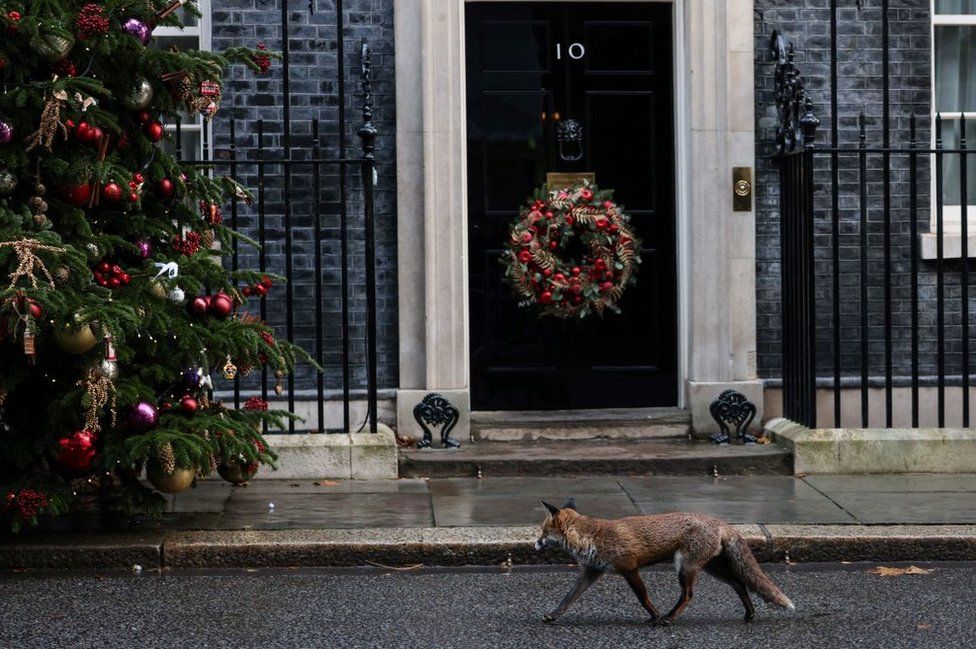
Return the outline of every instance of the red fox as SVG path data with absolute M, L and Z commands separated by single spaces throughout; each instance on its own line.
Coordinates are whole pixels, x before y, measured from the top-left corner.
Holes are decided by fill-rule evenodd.
M 755 613 L 748 591 L 752 591 L 768 602 L 795 611 L 793 603 L 762 571 L 743 537 L 726 522 L 701 514 L 679 513 L 627 517 L 613 520 L 591 518 L 577 513 L 574 499 L 570 497 L 560 509 L 543 501 L 547 514 L 535 550 L 541 550 L 550 545 L 558 545 L 573 555 L 582 569 L 574 586 L 555 610 L 543 617 L 546 622 L 554 622 L 606 571 L 612 569 L 624 577 L 655 625 L 668 625 L 680 614 L 692 599 L 695 582 L 702 570 L 732 586 L 745 608 L 745 622 L 751 621 Z M 663 618 L 652 604 L 639 573 L 640 568 L 673 558 L 682 592 L 679 600 Z

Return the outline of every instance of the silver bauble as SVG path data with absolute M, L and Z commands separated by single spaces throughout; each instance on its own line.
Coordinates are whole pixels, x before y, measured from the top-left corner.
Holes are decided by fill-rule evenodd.
M 103 359 L 97 369 L 97 373 L 101 376 L 113 381 L 118 378 L 118 365 L 117 361 L 108 359 Z
M 0 196 L 6 196 L 12 193 L 16 187 L 18 180 L 16 175 L 6 169 L 0 169 Z
M 153 87 L 147 79 L 139 77 L 136 81 L 129 95 L 126 97 L 124 102 L 127 108 L 134 110 L 141 110 L 147 108 L 150 104 L 154 95 Z
M 178 304 L 182 304 L 185 300 L 185 293 L 181 288 L 177 286 L 170 290 L 169 295 L 169 299 L 174 302 Z
M 31 42 L 36 53 L 44 60 L 50 63 L 54 63 L 62 60 L 69 54 L 74 45 L 74 41 L 73 37 L 60 35 L 49 33 L 39 33 Z

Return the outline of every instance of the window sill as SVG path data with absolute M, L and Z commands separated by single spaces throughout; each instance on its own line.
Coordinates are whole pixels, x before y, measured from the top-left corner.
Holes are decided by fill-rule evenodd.
M 962 238 L 960 233 L 948 232 L 943 234 L 943 259 L 961 259 L 962 245 Z M 920 234 L 920 258 L 924 260 L 937 260 L 938 233 L 931 232 Z M 968 257 L 976 259 L 976 232 L 971 232 L 968 238 Z

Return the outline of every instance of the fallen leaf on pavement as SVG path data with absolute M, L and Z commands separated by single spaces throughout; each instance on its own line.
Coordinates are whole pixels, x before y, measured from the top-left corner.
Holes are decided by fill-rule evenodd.
M 918 624 L 917 625 L 917 629 L 920 630 L 928 630 L 932 629 L 932 624 L 920 623 Z
M 323 481 L 318 481 L 314 483 L 317 486 L 336 486 L 340 484 L 338 481 L 326 480 L 321 480 Z
M 904 575 L 923 575 L 930 574 L 935 569 L 925 569 L 913 565 L 905 568 L 883 566 L 879 566 L 867 571 L 869 573 L 884 577 L 894 577 Z

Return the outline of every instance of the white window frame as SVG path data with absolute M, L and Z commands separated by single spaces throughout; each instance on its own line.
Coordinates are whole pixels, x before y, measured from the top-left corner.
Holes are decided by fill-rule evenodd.
M 931 98 L 931 147 L 935 149 L 935 120 L 937 112 L 936 99 L 936 28 L 942 26 L 976 26 L 976 14 L 936 14 L 936 0 L 930 0 L 931 26 L 930 38 L 932 53 L 930 64 Z M 943 235 L 951 235 L 945 238 L 944 256 L 949 258 L 961 256 L 961 229 L 962 205 L 943 205 Z M 967 218 L 968 225 L 970 256 L 976 256 L 976 187 L 969 187 Z M 931 189 L 930 232 L 934 235 L 938 232 L 936 203 L 938 194 L 943 189 L 937 185 L 935 170 L 935 154 L 933 154 L 931 164 Z M 967 133 L 967 140 L 976 143 L 976 120 L 971 119 L 976 116 L 975 112 L 966 114 L 973 133 Z M 944 129 L 946 122 L 958 120 L 963 116 L 961 112 L 942 112 L 941 116 Z M 923 245 L 923 258 L 935 258 L 934 241 L 929 245 Z M 976 164 L 976 158 L 969 157 L 969 164 Z M 932 247 L 931 255 L 925 250 Z
M 158 43 L 163 44 L 172 39 L 184 39 L 194 36 L 197 40 L 196 48 L 202 51 L 210 51 L 212 47 L 212 27 L 211 6 L 212 0 L 191 0 L 197 7 L 201 15 L 197 25 L 182 27 L 162 26 L 156 27 L 153 31 L 153 39 Z M 198 115 L 192 120 L 181 122 L 180 128 L 182 133 L 196 134 L 195 159 L 203 159 L 204 149 L 204 141 L 212 142 L 211 124 Z M 175 124 L 167 124 L 165 127 L 167 132 L 175 136 L 176 128 Z M 184 148 L 184 157 L 188 153 Z

